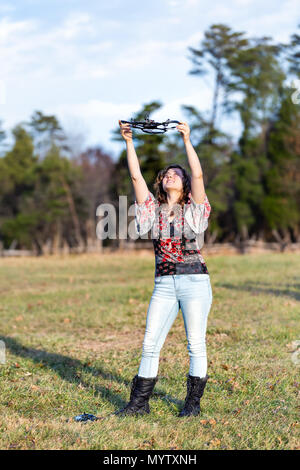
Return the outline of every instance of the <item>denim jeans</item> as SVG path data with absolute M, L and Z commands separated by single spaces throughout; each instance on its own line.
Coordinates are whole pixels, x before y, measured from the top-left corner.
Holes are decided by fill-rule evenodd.
M 213 298 L 209 274 L 178 274 L 174 275 L 166 275 L 155 277 L 154 282 L 154 288 L 147 312 L 145 336 L 144 337 L 142 355 L 138 373 L 139 376 L 148 378 L 157 376 L 160 351 L 163 345 L 167 335 L 177 315 L 180 307 L 182 312 L 187 340 L 188 341 L 187 348 L 190 359 L 189 375 L 194 376 L 205 377 L 207 370 L 206 341 L 206 332 L 207 320 Z

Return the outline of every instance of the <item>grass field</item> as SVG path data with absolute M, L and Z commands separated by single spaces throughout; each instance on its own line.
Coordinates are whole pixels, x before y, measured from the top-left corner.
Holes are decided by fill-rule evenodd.
M 208 318 L 207 345 L 209 380 L 201 403 L 202 413 L 199 417 L 177 418 L 184 401 L 189 359 L 182 315 L 180 310 L 161 351 L 158 382 L 150 402 L 151 414 L 138 417 L 109 416 L 97 422 L 76 423 L 73 416 L 85 412 L 106 416 L 128 403 L 131 379 L 137 373 L 141 355 L 147 309 L 153 288 L 154 255 L 145 253 L 138 255 L 90 255 L 13 259 L 0 259 L 1 335 L 6 347 L 6 363 L 0 365 L 1 384 L 0 393 L 0 449 L 166 449 L 299 449 L 299 437 L 297 399 L 299 395 L 299 362 L 295 350 L 300 339 L 299 317 L 300 307 L 300 254 L 285 254 L 205 257 L 211 278 L 213 304 Z

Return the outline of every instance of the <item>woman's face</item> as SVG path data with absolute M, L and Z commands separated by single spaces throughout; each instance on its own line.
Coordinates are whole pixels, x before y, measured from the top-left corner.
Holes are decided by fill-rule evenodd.
M 177 168 L 169 168 L 162 181 L 163 190 L 167 192 L 168 189 L 176 189 L 180 192 L 183 188 L 183 173 L 181 169 Z

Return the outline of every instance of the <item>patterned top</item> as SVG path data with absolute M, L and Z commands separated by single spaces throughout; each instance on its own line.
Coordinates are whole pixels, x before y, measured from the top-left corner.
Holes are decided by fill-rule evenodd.
M 208 226 L 208 219 L 211 211 L 211 207 L 206 194 L 203 204 L 197 204 L 193 199 L 191 193 L 189 193 L 189 202 L 182 207 L 179 203 L 174 206 L 175 217 L 169 222 L 168 204 L 161 204 L 149 190 L 148 196 L 144 203 L 138 204 L 135 199 L 135 228 L 137 233 L 143 238 L 151 229 L 151 237 L 153 242 L 155 257 L 155 277 L 160 276 L 174 274 L 191 274 L 196 273 L 205 274 L 209 274 L 205 261 L 201 254 L 200 250 L 204 243 L 204 232 Z

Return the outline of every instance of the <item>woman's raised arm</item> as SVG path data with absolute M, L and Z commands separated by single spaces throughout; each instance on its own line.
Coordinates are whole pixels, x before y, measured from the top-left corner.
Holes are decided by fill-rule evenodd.
M 121 130 L 121 134 L 125 141 L 126 141 L 127 157 L 128 166 L 134 189 L 137 203 L 142 204 L 147 199 L 149 191 L 146 182 L 143 177 L 140 169 L 140 165 L 138 159 L 134 146 L 132 138 L 132 131 L 129 124 L 122 124 L 119 119 L 119 123 Z
M 203 204 L 205 199 L 205 190 L 203 176 L 202 168 L 200 163 L 199 158 L 190 140 L 190 128 L 186 122 L 183 122 L 176 127 L 181 134 L 184 142 L 189 164 L 191 171 L 191 193 L 192 197 L 197 204 Z

